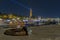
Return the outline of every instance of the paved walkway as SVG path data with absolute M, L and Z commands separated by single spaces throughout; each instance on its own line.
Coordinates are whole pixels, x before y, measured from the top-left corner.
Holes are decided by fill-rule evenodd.
M 49 25 L 45 26 L 36 27 L 32 27 L 31 26 L 32 32 L 33 30 L 32 35 L 28 36 L 10 36 L 2 34 L 4 33 L 4 31 L 8 28 L 0 28 L 0 40 L 60 40 L 60 26 L 58 25 Z

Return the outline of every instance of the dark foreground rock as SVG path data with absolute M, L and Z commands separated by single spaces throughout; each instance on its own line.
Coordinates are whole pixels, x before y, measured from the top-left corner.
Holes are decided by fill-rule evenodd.
M 18 36 L 26 36 L 26 32 L 23 30 L 20 31 L 19 29 L 18 31 L 15 29 L 9 29 L 5 31 L 4 34 L 7 35 Z

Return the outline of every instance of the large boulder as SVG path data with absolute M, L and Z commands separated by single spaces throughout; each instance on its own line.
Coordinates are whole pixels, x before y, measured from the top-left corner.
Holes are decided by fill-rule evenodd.
M 20 31 L 16 31 L 16 29 L 9 29 L 5 31 L 4 34 L 7 35 L 18 36 L 25 36 L 26 35 L 26 31 L 22 30 Z

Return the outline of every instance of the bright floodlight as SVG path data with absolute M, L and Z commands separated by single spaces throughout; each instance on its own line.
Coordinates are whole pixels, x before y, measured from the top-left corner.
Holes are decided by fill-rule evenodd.
M 18 21 L 20 18 L 17 18 Z
M 1 17 L 0 20 L 2 20 Z

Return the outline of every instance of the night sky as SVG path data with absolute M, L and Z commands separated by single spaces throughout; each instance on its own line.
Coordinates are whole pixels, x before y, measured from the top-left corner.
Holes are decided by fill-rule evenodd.
M 32 8 L 33 12 L 33 16 L 37 16 L 50 17 L 60 17 L 60 0 L 0 0 L 0 12 L 7 13 L 13 13 L 19 15 L 25 16 L 29 16 L 29 9 Z

